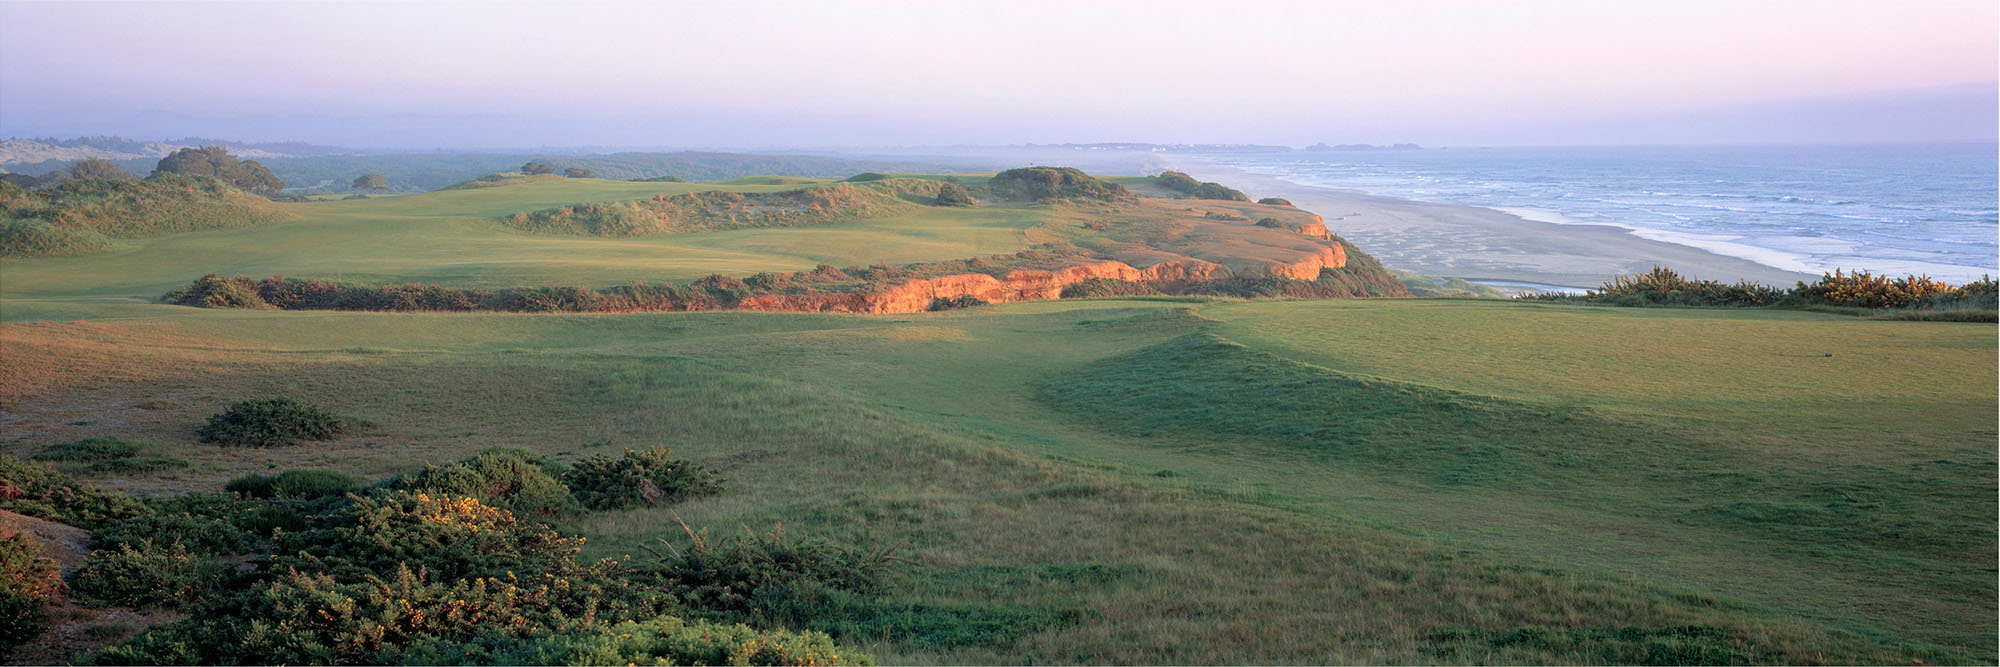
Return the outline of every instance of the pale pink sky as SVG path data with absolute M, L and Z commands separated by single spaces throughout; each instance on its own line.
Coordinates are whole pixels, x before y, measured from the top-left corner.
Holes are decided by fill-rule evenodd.
M 2000 76 L 2000 13 L 1995 2 L 1814 0 L 1807 1 L 1204 2 L 769 2 L 186 3 L 0 2 L 0 135 L 113 133 L 237 118 L 246 131 L 367 137 L 352 125 L 393 124 L 398 116 L 483 117 L 520 133 L 518 145 L 572 142 L 715 145 L 1141 140 L 1306 143 L 1319 140 L 1538 143 L 1572 128 L 1834 98 L 1970 85 L 1973 125 L 1994 104 L 1977 102 Z M 1890 113 L 1880 139 L 1895 139 L 1943 119 L 1898 120 Z M 452 136 L 447 123 L 433 127 L 440 144 L 491 141 Z

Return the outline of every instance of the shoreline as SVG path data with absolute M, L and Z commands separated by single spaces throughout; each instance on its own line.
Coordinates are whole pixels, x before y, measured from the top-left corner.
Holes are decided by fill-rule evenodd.
M 1534 220 L 1497 209 L 1398 198 L 1345 189 L 1302 184 L 1220 163 L 1182 158 L 1172 167 L 1204 181 L 1216 181 L 1250 193 L 1253 199 L 1276 196 L 1292 201 L 1298 208 L 1322 215 L 1328 228 L 1392 268 L 1450 278 L 1595 289 L 1615 276 L 1646 272 L 1659 264 L 1691 277 L 1728 282 L 1747 280 L 1777 287 L 1818 279 L 1820 274 L 1785 269 L 1676 242 L 1649 238 L 1630 228 L 1612 225 Z

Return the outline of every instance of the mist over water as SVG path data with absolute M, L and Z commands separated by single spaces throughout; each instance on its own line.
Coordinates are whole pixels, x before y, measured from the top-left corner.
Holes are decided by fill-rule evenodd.
M 1691 245 L 1785 269 L 1812 272 L 1861 269 L 1898 274 L 1917 273 L 1957 282 L 2000 273 L 1999 148 L 1993 142 L 1913 145 L 1711 146 L 1446 149 L 1209 156 L 1215 161 L 1309 185 L 1339 187 L 1414 199 L 1494 208 L 1549 222 L 1618 225 L 1652 239 Z

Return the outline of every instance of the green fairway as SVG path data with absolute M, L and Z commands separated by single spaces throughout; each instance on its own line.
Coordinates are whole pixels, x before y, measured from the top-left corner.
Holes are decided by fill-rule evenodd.
M 738 312 L 607 314 L 403 313 L 205 309 L 156 304 L 157 294 L 207 272 L 489 286 L 608 283 L 1008 253 L 1088 221 L 1087 211 L 1025 207 L 920 212 L 845 223 L 629 238 L 538 236 L 506 230 L 492 216 L 583 201 L 615 201 L 715 188 L 711 185 L 567 180 L 295 206 L 297 222 L 133 240 L 107 254 L 0 262 L 0 448 L 19 457 L 86 436 L 123 437 L 192 463 L 187 469 L 89 476 L 99 486 L 146 494 L 215 489 L 237 476 L 313 465 L 377 481 L 498 446 L 527 448 L 562 460 L 657 445 L 722 468 L 729 492 L 669 506 L 589 513 L 556 526 L 585 538 L 588 557 L 636 557 L 685 529 L 784 531 L 849 544 L 896 544 L 911 562 L 882 609 L 814 627 L 894 663 L 1145 662 L 1149 663 L 1536 662 L 1573 663 L 1994 662 L 1996 358 L 1992 324 L 1878 321 L 1788 310 L 1614 308 L 1471 300 L 1248 301 L 1193 298 L 1065 299 L 889 316 Z M 368 424 L 342 438 L 266 450 L 197 443 L 194 431 L 231 402 L 279 395 L 304 399 Z

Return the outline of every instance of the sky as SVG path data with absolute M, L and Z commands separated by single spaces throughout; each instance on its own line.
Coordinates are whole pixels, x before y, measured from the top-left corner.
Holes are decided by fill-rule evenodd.
M 1089 142 L 1492 145 L 1875 142 L 1993 139 L 2000 122 L 2000 3 L 1949 0 L 1375 1 L 911 2 L 44 2 L 0 1 L 0 136 L 208 137 L 388 148 L 596 146 L 750 148 Z

